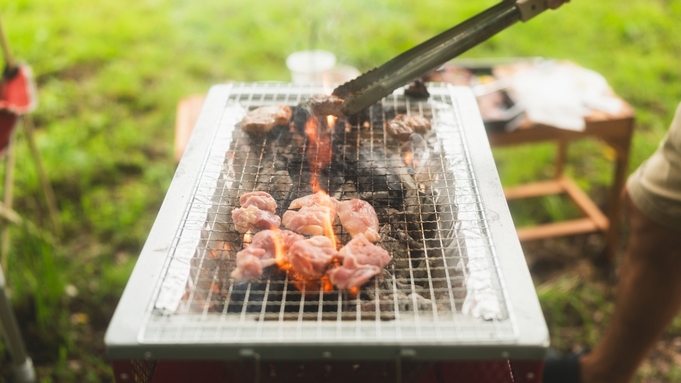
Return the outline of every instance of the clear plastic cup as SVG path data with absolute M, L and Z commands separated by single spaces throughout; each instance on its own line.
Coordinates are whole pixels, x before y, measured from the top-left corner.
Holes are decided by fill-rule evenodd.
M 336 63 L 336 58 L 334 54 L 330 52 L 321 50 L 314 50 L 310 51 L 301 51 L 290 54 L 286 61 L 286 65 L 291 72 L 292 82 L 299 85 L 307 84 L 320 85 L 328 85 L 329 81 L 329 73 L 334 67 Z

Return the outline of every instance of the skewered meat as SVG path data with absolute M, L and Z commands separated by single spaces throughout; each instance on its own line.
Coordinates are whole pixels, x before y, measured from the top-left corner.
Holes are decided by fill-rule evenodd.
M 273 197 L 267 193 L 262 191 L 254 191 L 242 195 L 239 200 L 242 208 L 246 208 L 250 206 L 256 206 L 258 209 L 275 213 L 277 208 L 277 204 Z
M 289 249 L 287 257 L 291 270 L 295 272 L 300 276 L 306 279 L 317 279 L 323 276 L 326 269 L 331 262 L 338 254 L 333 242 L 329 238 L 322 236 L 315 236 L 308 239 L 295 241 Z
M 339 258 L 353 257 L 359 265 L 372 265 L 382 268 L 386 266 L 391 260 L 389 253 L 384 249 L 371 243 L 362 233 L 358 234 L 343 247 L 339 252 Z
M 290 204 L 289 209 L 298 209 L 304 207 L 321 206 L 329 208 L 330 212 L 331 222 L 335 219 L 336 211 L 336 206 L 338 202 L 335 198 L 331 197 L 327 194 L 322 191 L 318 191 L 317 193 L 309 195 L 293 200 Z
M 283 225 L 287 228 L 301 234 L 316 236 L 325 234 L 325 228 L 330 229 L 334 218 L 331 215 L 331 209 L 327 207 L 318 205 L 314 205 L 312 206 L 303 206 L 299 211 L 289 210 L 284 213 L 283 218 Z
M 233 278 L 260 277 L 262 274 L 262 269 L 275 264 L 278 250 L 282 257 L 286 255 L 293 244 L 294 243 L 305 238 L 293 232 L 286 230 L 263 230 L 253 236 L 251 244 L 245 249 L 237 253 L 236 258 L 237 267 L 231 274 Z
M 249 111 L 242 121 L 242 130 L 254 134 L 259 134 L 268 133 L 274 126 L 287 125 L 292 115 L 291 109 L 287 106 L 265 106 Z
M 359 264 L 354 256 L 346 256 L 341 267 L 335 268 L 327 272 L 330 278 L 330 281 L 337 287 L 341 289 L 348 289 L 360 286 L 364 284 L 370 279 L 381 272 L 382 268 L 374 265 L 365 265 Z
M 234 209 L 232 212 L 232 219 L 235 225 L 236 230 L 241 233 L 245 233 L 250 230 L 256 231 L 261 230 L 278 228 L 281 224 L 281 218 L 270 211 L 259 209 L 256 205 L 252 205 L 245 208 L 243 207 Z
M 338 213 L 341 223 L 348 233 L 354 238 L 360 234 L 364 234 L 369 241 L 376 242 L 380 240 L 380 236 L 378 232 L 378 219 L 375 211 L 371 204 L 366 201 L 358 199 L 353 199 L 338 203 Z
M 407 116 L 403 114 L 398 114 L 394 119 L 385 123 L 385 129 L 388 134 L 403 142 L 408 141 L 410 136 L 413 132 L 417 132 L 423 134 L 428 132 L 431 128 L 431 124 L 427 119 L 420 115 Z
M 341 117 L 343 116 L 342 108 L 344 100 L 334 95 L 315 95 L 310 98 L 307 102 L 308 107 L 314 115 L 331 115 Z

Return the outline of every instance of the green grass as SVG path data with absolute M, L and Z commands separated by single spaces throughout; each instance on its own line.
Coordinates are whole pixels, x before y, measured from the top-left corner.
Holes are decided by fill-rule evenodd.
M 284 61 L 289 52 L 314 46 L 336 52 L 339 61 L 366 70 L 490 6 L 494 1 L 435 0 L 420 2 L 402 0 L 290 1 L 130 1 L 19 0 L 0 4 L 0 14 L 15 55 L 33 66 L 39 88 L 40 105 L 34 116 L 38 129 L 37 142 L 58 198 L 64 230 L 59 246 L 50 246 L 20 228 L 12 227 L 12 249 L 7 267 L 11 294 L 43 382 L 111 381 L 110 372 L 103 355 L 103 333 L 173 175 L 172 144 L 176 101 L 188 94 L 205 93 L 212 84 L 228 81 L 289 80 Z M 604 74 L 616 92 L 636 107 L 638 124 L 632 150 L 631 169 L 641 163 L 655 148 L 668 125 L 681 94 L 678 60 L 681 54 L 681 1 L 574 1 L 560 9 L 510 29 L 467 53 L 465 57 L 541 56 L 571 60 Z M 569 275 L 538 287 L 557 345 L 595 341 L 602 326 L 588 318 L 593 311 L 610 312 L 610 296 L 592 285 L 598 278 Z M 494 150 L 504 184 L 552 177 L 553 147 L 546 145 Z M 610 178 L 610 163 L 602 158 L 609 153 L 599 144 L 582 142 L 571 145 L 569 173 L 602 204 Z M 19 136 L 15 209 L 43 227 L 49 227 L 37 175 L 23 137 Z M 522 205 L 515 220 L 552 219 L 570 216 L 574 212 L 559 197 L 542 201 L 543 213 L 524 214 Z M 679 376 L 678 368 L 669 371 L 668 376 Z

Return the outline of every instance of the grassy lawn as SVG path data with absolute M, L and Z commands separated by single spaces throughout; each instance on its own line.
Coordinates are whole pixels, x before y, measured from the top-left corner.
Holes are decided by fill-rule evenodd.
M 57 195 L 64 231 L 55 247 L 16 227 L 11 228 L 12 246 L 6 269 L 12 297 L 42 382 L 88 382 L 113 381 L 104 353 L 103 334 L 174 173 L 172 146 L 176 101 L 188 94 L 205 93 L 212 84 L 227 81 L 289 80 L 284 60 L 293 51 L 315 46 L 335 52 L 340 62 L 366 70 L 490 6 L 496 1 L 431 0 L 422 2 L 399 0 L 293 1 L 123 0 L 118 1 L 20 0 L 0 4 L 3 24 L 16 56 L 32 65 L 38 82 L 40 105 L 34 116 L 39 148 Z M 576 0 L 561 9 L 514 27 L 467 53 L 465 57 L 541 56 L 571 60 L 602 73 L 618 94 L 635 106 L 638 120 L 630 167 L 632 171 L 656 148 L 681 97 L 679 58 L 681 54 L 681 0 L 592 1 Z M 593 267 L 588 260 L 599 252 L 603 243 L 594 235 L 526 246 L 526 250 L 551 331 L 553 344 L 562 350 L 595 344 L 612 309 L 613 280 Z M 610 153 L 599 143 L 581 142 L 571 146 L 569 173 L 603 206 L 611 174 Z M 550 176 L 554 151 L 550 145 L 495 150 L 502 181 L 507 185 Z M 16 210 L 46 229 L 49 223 L 37 176 L 25 139 L 20 133 L 17 158 Z M 681 319 L 670 329 L 639 375 L 641 382 L 664 382 L 681 378 L 681 332 Z M 515 220 L 524 223 L 573 215 L 572 209 L 559 199 L 546 199 L 537 212 L 526 206 L 514 206 Z

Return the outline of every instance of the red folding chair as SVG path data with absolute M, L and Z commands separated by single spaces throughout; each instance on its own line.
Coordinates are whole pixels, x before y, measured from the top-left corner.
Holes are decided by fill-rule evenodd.
M 16 224 L 24 227 L 36 234 L 49 240 L 51 236 L 46 234 L 29 221 L 24 219 L 12 208 L 15 155 L 14 144 L 18 123 L 22 120 L 27 139 L 33 158 L 36 163 L 41 183 L 46 197 L 49 213 L 55 230 L 60 231 L 60 224 L 53 191 L 44 171 L 33 136 L 33 125 L 29 113 L 35 109 L 37 102 L 35 88 L 30 67 L 26 65 L 19 65 L 14 61 L 0 23 L 0 41 L 6 64 L 0 85 L 0 156 L 6 156 L 6 165 L 4 198 L 0 205 L 0 216 L 5 222 L 0 233 L 2 244 L 0 251 L 0 331 L 10 354 L 15 381 L 21 383 L 36 382 L 36 373 L 31 359 L 28 355 L 14 314 L 5 290 L 5 280 L 2 268 L 7 268 L 7 255 L 9 251 L 9 224 Z

